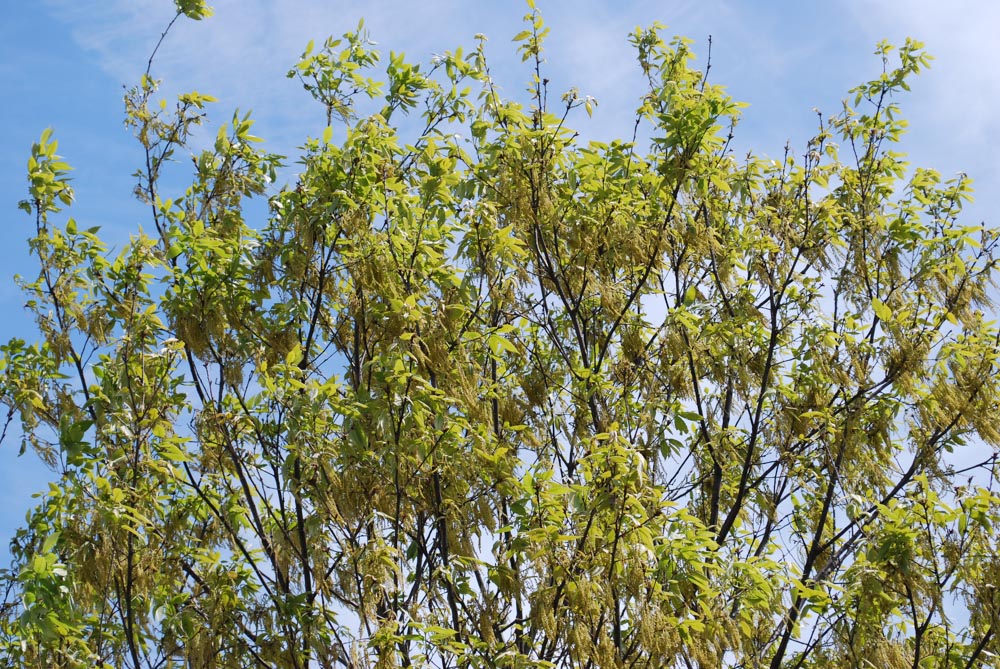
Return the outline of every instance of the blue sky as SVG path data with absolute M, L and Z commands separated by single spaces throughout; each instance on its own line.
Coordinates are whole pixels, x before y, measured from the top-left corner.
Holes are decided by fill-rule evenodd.
M 778 156 L 788 141 L 799 154 L 816 123 L 813 107 L 835 114 L 849 87 L 876 75 L 881 65 L 871 51 L 880 38 L 900 44 L 907 35 L 923 41 L 937 60 L 901 104 L 912 126 L 903 146 L 916 165 L 935 167 L 948 176 L 964 170 L 975 179 L 978 200 L 967 209 L 968 221 L 1000 220 L 1000 171 L 997 160 L 1000 119 L 1000 46 L 995 38 L 1000 6 L 991 0 L 830 0 L 820 3 L 791 0 L 696 0 L 599 2 L 595 0 L 537 0 L 553 33 L 547 43 L 547 72 L 554 93 L 577 87 L 600 102 L 592 120 L 578 117 L 576 125 L 587 138 L 629 137 L 632 111 L 643 88 L 626 37 L 633 27 L 658 21 L 669 26 L 665 32 L 693 38 L 695 52 L 704 57 L 709 34 L 713 38 L 711 79 L 726 86 L 735 99 L 750 103 L 737 137 L 738 148 Z M 34 335 L 12 278 L 15 272 L 34 277 L 25 241 L 32 229 L 30 218 L 15 207 L 26 194 L 25 166 L 30 147 L 44 128 L 53 126 L 61 154 L 73 165 L 77 201 L 71 213 L 84 226 L 101 225 L 110 240 L 123 239 L 143 220 L 144 210 L 132 199 L 133 173 L 141 160 L 139 148 L 122 124 L 122 87 L 136 82 L 157 39 L 174 12 L 171 0 L 41 0 L 7 3 L 0 26 L 0 90 L 7 101 L 0 110 L 0 341 Z M 210 113 L 213 124 L 229 119 L 234 108 L 254 111 L 257 133 L 272 151 L 288 154 L 307 136 L 322 133 L 323 115 L 285 75 L 308 41 L 353 30 L 361 16 L 385 56 L 391 48 L 419 61 L 459 45 L 473 47 L 475 33 L 486 33 L 494 74 L 509 96 L 519 95 L 529 76 L 510 42 L 527 7 L 518 0 L 488 2 L 371 0 L 365 3 L 337 0 L 210 0 L 217 15 L 204 22 L 179 21 L 161 48 L 153 71 L 170 93 L 196 89 L 220 98 Z M 30 454 L 17 459 L 17 434 L 0 445 L 0 558 L 6 554 L 7 541 L 48 476 Z

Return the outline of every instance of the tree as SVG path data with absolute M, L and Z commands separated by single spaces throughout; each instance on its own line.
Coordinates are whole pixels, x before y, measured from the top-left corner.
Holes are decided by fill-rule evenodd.
M 895 97 L 929 61 L 918 42 L 878 47 L 884 71 L 820 126 L 801 157 L 737 159 L 729 149 L 741 108 L 695 67 L 687 40 L 664 41 L 655 26 L 630 37 L 648 83 L 631 140 L 582 145 L 567 124 L 594 103 L 571 90 L 552 106 L 540 55 L 547 28 L 533 8 L 515 42 L 532 72 L 528 106 L 499 96 L 482 49 L 449 52 L 424 69 L 393 53 L 383 73 L 362 29 L 308 50 L 292 71 L 321 106 L 329 124 L 302 146 L 301 173 L 288 188 L 272 189 L 282 158 L 255 149 L 251 118 L 236 114 L 195 162 L 190 188 L 170 197 L 163 180 L 212 98 L 192 92 L 162 107 L 149 73 L 127 96 L 127 120 L 146 153 L 137 192 L 150 220 L 117 254 L 59 210 L 72 202 L 67 170 L 48 131 L 33 147 L 29 169 L 37 279 L 23 282 L 40 340 L 4 345 L 0 397 L 22 424 L 24 440 L 59 476 L 13 540 L 0 626 L 0 647 L 9 667 L 119 667 L 973 667 L 990 665 L 1000 650 L 999 498 L 993 490 L 1000 420 L 997 328 L 988 318 L 998 233 L 958 221 L 970 180 L 909 167 L 895 147 L 904 128 Z M 267 221 L 249 220 L 253 197 L 267 197 Z M 207 13 L 201 2 L 178 5 L 194 19 Z

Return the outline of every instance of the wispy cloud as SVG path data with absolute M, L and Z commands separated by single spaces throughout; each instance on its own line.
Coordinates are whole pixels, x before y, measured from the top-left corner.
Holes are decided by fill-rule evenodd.
M 426 62 L 431 55 L 462 45 L 472 47 L 474 34 L 483 33 L 489 37 L 488 52 L 494 62 L 496 79 L 509 95 L 519 95 L 530 73 L 512 58 L 511 36 L 520 30 L 526 6 L 515 3 L 483 3 L 474 7 L 456 0 L 433 0 L 416 5 L 381 0 L 363 6 L 305 0 L 294 2 L 266 2 L 262 0 L 215 0 L 216 16 L 209 21 L 180 23 L 166 39 L 157 56 L 153 74 L 164 80 L 166 92 L 195 88 L 220 97 L 223 108 L 253 108 L 267 128 L 261 133 L 276 138 L 279 144 L 301 140 L 303 129 L 314 125 L 322 116 L 284 75 L 299 56 L 306 43 L 355 28 L 363 13 L 367 28 L 386 56 L 389 49 L 406 52 L 413 59 Z M 574 85 L 603 102 L 596 122 L 606 121 L 624 135 L 627 124 L 619 130 L 621 117 L 629 116 L 642 90 L 627 34 L 637 25 L 668 19 L 678 32 L 699 24 L 699 34 L 708 35 L 708 14 L 693 2 L 678 3 L 671 17 L 657 16 L 656 3 L 638 2 L 612 10 L 604 4 L 555 2 L 540 3 L 553 32 L 546 55 L 556 96 Z M 53 14 L 73 26 L 74 39 L 97 58 L 104 70 L 123 83 L 136 82 L 158 37 L 171 18 L 170 2 L 137 3 L 132 0 L 111 0 L 95 9 L 67 0 L 47 0 Z M 623 82 L 631 86 L 630 94 L 620 95 Z
M 712 79 L 728 85 L 735 98 L 751 102 L 740 143 L 775 155 L 787 139 L 800 146 L 814 127 L 813 106 L 834 113 L 847 88 L 878 72 L 870 49 L 880 37 L 899 42 L 908 34 L 925 41 L 938 59 L 930 72 L 918 81 L 915 94 L 903 103 L 916 128 L 907 146 L 918 161 L 940 165 L 944 171 L 970 170 L 980 183 L 980 191 L 999 185 L 989 150 L 1000 115 L 1000 70 L 990 66 L 1000 60 L 1000 45 L 991 34 L 1000 23 L 1000 5 L 964 0 L 946 4 L 923 0 L 901 3 L 890 0 L 842 0 L 819 7 L 806 3 L 779 13 L 743 3 L 682 1 L 670 4 L 641 0 L 619 4 L 541 0 L 539 4 L 553 30 L 546 57 L 555 96 L 575 85 L 602 103 L 586 134 L 603 138 L 626 135 L 642 85 L 626 35 L 636 26 L 658 21 L 668 25 L 667 34 L 687 34 L 696 40 L 695 51 L 705 56 L 707 35 L 714 35 Z M 418 61 L 461 44 L 472 46 L 474 33 L 487 33 L 498 80 L 509 95 L 519 95 L 529 74 L 513 57 L 510 37 L 518 30 L 527 6 L 516 3 L 464 3 L 457 0 L 430 0 L 419 4 L 377 0 L 363 4 L 305 0 L 213 0 L 217 15 L 209 21 L 180 23 L 163 44 L 154 69 L 169 92 L 196 88 L 220 97 L 220 109 L 252 108 L 259 119 L 258 131 L 280 149 L 290 150 L 308 133 L 316 134 L 323 115 L 285 74 L 308 41 L 342 33 L 355 27 L 362 16 L 380 49 L 403 51 Z M 127 84 L 136 80 L 171 13 L 172 3 L 119 0 L 82 5 L 72 0 L 46 0 L 53 14 L 73 26 L 74 38 L 94 55 L 111 76 Z
M 996 38 L 997 28 L 1000 24 L 1000 4 L 965 0 L 943 3 L 926 0 L 915 0 L 905 3 L 882 0 L 861 2 L 854 0 L 850 3 L 856 12 L 868 18 L 859 24 L 871 35 L 880 34 L 898 42 L 908 36 L 924 41 L 938 61 L 921 83 L 929 93 L 921 100 L 935 120 L 953 126 L 953 137 L 960 140 L 981 138 L 983 130 L 994 131 L 1000 95 L 1000 42 Z
M 935 58 L 929 71 L 916 82 L 913 95 L 904 101 L 904 110 L 912 125 L 908 145 L 915 164 L 937 168 L 948 176 L 962 170 L 974 178 L 977 194 L 977 202 L 965 209 L 970 216 L 1000 224 L 1000 170 L 995 157 L 1000 147 L 996 128 L 1000 125 L 1000 45 L 995 36 L 1000 22 L 1000 3 L 959 0 L 946 3 L 922 0 L 901 3 L 890 0 L 851 0 L 847 4 L 858 19 L 859 26 L 870 38 L 885 37 L 898 44 L 908 36 L 924 42 L 928 50 Z

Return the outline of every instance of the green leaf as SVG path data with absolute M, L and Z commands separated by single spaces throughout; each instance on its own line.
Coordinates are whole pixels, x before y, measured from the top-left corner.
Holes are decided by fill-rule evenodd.
M 159 444 L 159 451 L 161 456 L 165 459 L 171 462 L 188 462 L 192 461 L 192 457 L 181 449 L 176 444 L 168 442 Z
M 872 307 L 877 317 L 883 321 L 889 321 L 892 317 L 892 310 L 880 300 L 877 298 L 873 298 L 872 303 Z
M 57 531 L 56 532 L 52 532 L 46 536 L 41 549 L 41 553 L 44 554 L 51 553 L 58 541 L 61 533 Z
M 213 9 L 206 4 L 203 0 L 174 0 L 179 12 L 192 19 L 199 20 L 213 15 Z

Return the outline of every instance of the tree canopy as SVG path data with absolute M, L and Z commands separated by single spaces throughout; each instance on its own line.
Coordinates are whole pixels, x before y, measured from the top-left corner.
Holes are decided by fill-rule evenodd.
M 127 122 L 144 151 L 135 194 L 148 208 L 148 220 L 117 250 L 61 211 L 73 201 L 68 171 L 48 130 L 31 149 L 27 211 L 36 225 L 29 243 L 40 272 L 20 281 L 39 331 L 36 343 L 13 339 L 1 348 L 0 400 L 20 423 L 23 445 L 51 465 L 56 478 L 13 539 L 0 618 L 0 657 L 17 667 L 241 668 L 380 667 L 976 667 L 992 665 L 1000 648 L 1000 499 L 994 489 L 1000 433 L 997 326 L 990 320 L 998 232 L 960 219 L 971 181 L 909 166 L 897 146 L 905 127 L 897 99 L 929 59 L 918 42 L 877 46 L 882 71 L 853 90 L 837 113 L 819 116 L 815 137 L 777 160 L 731 150 L 741 108 L 697 66 L 688 40 L 663 38 L 657 25 L 630 36 L 648 86 L 627 139 L 584 143 L 570 127 L 592 113 L 594 101 L 572 89 L 560 97 L 545 74 L 541 48 L 548 29 L 533 5 L 515 41 L 531 84 L 523 101 L 503 97 L 491 78 L 482 40 L 418 66 L 396 52 L 382 59 L 362 29 L 308 48 L 292 70 L 327 120 L 301 146 L 296 177 L 278 189 L 287 159 L 259 150 L 249 115 L 234 115 L 209 148 L 181 161 L 212 97 L 192 92 L 167 105 L 149 71 L 126 96 Z M 203 2 L 178 0 L 178 11 L 196 19 L 210 14 Z

